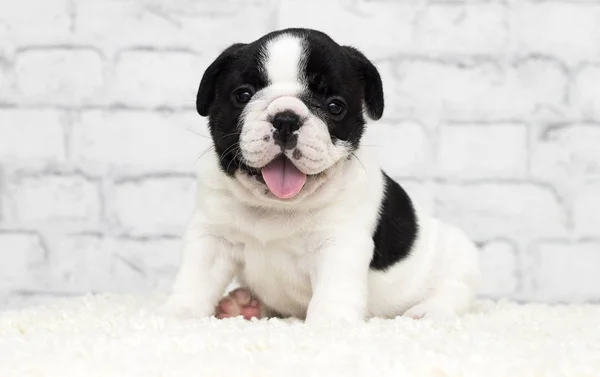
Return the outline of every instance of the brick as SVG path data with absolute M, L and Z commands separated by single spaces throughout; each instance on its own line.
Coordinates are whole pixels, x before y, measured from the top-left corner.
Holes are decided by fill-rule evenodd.
M 203 1 L 183 0 L 172 2 L 142 2 L 134 0 L 109 0 L 101 2 L 87 1 L 76 2 L 76 17 L 75 26 L 79 40 L 83 43 L 93 43 L 107 50 L 116 50 L 133 46 L 151 46 L 157 48 L 183 48 L 206 52 L 211 56 L 233 43 L 254 40 L 272 29 L 272 21 L 276 8 L 276 3 L 269 0 L 260 0 L 240 2 L 233 0 L 213 0 Z M 223 27 L 223 25 L 245 25 L 242 27 Z
M 379 59 L 396 55 L 400 52 L 410 50 L 412 45 L 413 21 L 416 14 L 416 9 L 413 5 L 400 3 L 351 2 L 308 0 L 292 0 L 281 2 L 279 6 L 278 29 L 297 24 L 298 20 L 302 20 L 302 26 L 320 30 L 328 34 L 340 44 L 355 46 L 365 53 L 370 59 Z M 372 33 L 366 31 L 385 30 L 385 32 L 378 32 L 376 39 Z M 315 7 L 318 7 L 319 11 L 315 13 Z
M 512 243 L 502 240 L 496 240 L 485 243 L 480 250 L 480 267 L 483 278 L 481 287 L 479 293 L 482 296 L 496 299 L 509 296 L 517 290 L 519 285 L 518 272 L 518 252 L 516 248 Z
M 408 176 L 414 174 L 421 176 L 426 175 L 431 166 L 432 154 L 432 147 L 427 137 L 424 127 L 415 122 L 401 121 L 394 123 L 381 121 L 368 127 L 364 137 L 361 143 L 362 147 L 374 152 L 376 152 L 380 163 L 388 175 L 396 177 Z
M 210 64 L 194 54 L 186 52 L 173 52 L 137 51 L 122 52 L 118 56 L 115 69 L 115 77 L 111 87 L 111 98 L 113 102 L 134 106 L 166 106 L 195 108 L 196 93 L 205 68 Z
M 526 174 L 528 159 L 527 129 L 525 125 L 519 124 L 454 124 L 441 127 L 439 134 L 438 167 L 441 175 L 452 177 L 458 176 L 471 177 L 520 177 Z
M 103 237 L 93 235 L 74 235 L 63 237 L 52 250 L 49 261 L 49 271 L 52 283 L 50 289 L 63 292 L 76 293 L 99 292 L 108 291 L 111 286 L 112 257 L 106 250 Z
M 572 185 L 589 178 L 600 178 L 600 142 L 600 128 L 596 125 L 574 124 L 576 125 L 563 126 L 549 129 L 536 141 L 532 149 L 532 171 L 535 176 L 561 182 L 568 182 Z
M 30 225 L 34 223 L 41 223 L 54 224 L 58 222 L 72 223 L 78 225 L 93 224 L 97 222 L 100 214 L 100 193 L 96 184 L 78 175 L 36 175 L 16 177 L 9 182 L 7 192 L 8 200 L 6 201 L 9 217 L 12 221 Z
M 119 292 L 140 292 L 155 291 L 166 292 L 170 291 L 172 283 L 180 265 L 181 249 L 181 241 L 177 239 L 152 239 L 146 240 L 124 239 L 113 239 L 106 243 L 113 260 L 112 265 L 111 290 Z
M 90 49 L 73 49 L 44 48 L 40 49 L 28 49 L 18 54 L 15 64 L 15 69 L 18 91 L 21 101 L 29 103 L 42 103 L 61 104 L 71 106 L 78 104 L 96 103 L 101 102 L 100 96 L 103 83 L 103 62 L 98 53 Z
M 536 250 L 538 262 L 532 270 L 528 272 L 532 275 L 537 300 L 556 302 L 582 302 L 596 300 L 600 300 L 600 275 L 597 268 L 600 264 L 600 243 L 596 242 L 569 243 L 555 242 L 548 242 L 537 245 Z
M 0 2 L 0 38 L 4 48 L 10 47 L 12 49 L 21 45 L 36 44 L 56 44 L 61 43 L 69 39 L 70 29 L 69 6 L 69 0 L 24 0 L 18 2 L 4 1 Z
M 465 4 L 455 3 L 432 3 L 420 9 L 415 19 L 415 28 L 413 42 L 413 50 L 422 53 L 430 54 L 435 56 L 445 54 L 497 54 L 503 51 L 507 42 L 508 34 L 505 24 L 505 9 L 502 4 L 486 3 Z M 377 36 L 382 34 L 383 28 L 378 28 Z
M 124 234 L 141 236 L 156 235 L 174 235 L 179 236 L 183 234 L 194 209 L 195 191 L 195 180 L 190 177 L 182 177 L 169 176 L 138 179 L 118 184 L 110 196 L 109 209 L 110 220 L 117 225 Z
M 501 67 L 493 63 L 484 62 L 465 65 L 457 63 L 446 63 L 432 60 L 404 59 L 399 62 L 392 77 L 387 78 L 392 80 L 385 85 L 388 104 L 397 104 L 386 113 L 395 116 L 429 116 L 433 113 L 442 118 L 459 121 L 498 120 L 525 118 L 535 115 L 543 109 L 554 108 L 561 108 L 566 92 L 567 80 L 564 72 L 558 64 L 540 59 L 528 59 L 514 65 Z
M 575 229 L 576 233 L 581 236 L 600 237 L 600 181 L 577 188 L 574 194 L 573 201 L 573 214 Z
M 26 110 L 0 109 L 0 162 L 7 163 L 13 165 L 30 164 L 51 165 L 55 163 L 64 161 L 65 155 L 64 136 L 62 126 L 62 118 L 59 112 L 48 110 Z
M 600 84 L 600 64 L 595 65 L 590 65 L 586 66 L 577 72 L 575 79 L 573 98 L 574 103 L 583 118 L 593 120 L 600 121 Z
M 530 2 L 514 3 L 510 11 L 512 37 L 515 41 L 517 54 L 527 55 L 538 54 L 554 56 L 573 64 L 581 60 L 594 60 L 600 56 L 600 47 L 596 41 L 600 34 L 600 25 L 598 21 L 600 17 L 600 4 L 596 3 L 564 2 L 552 1 L 550 2 Z
M 12 290 L 18 290 L 33 286 L 37 275 L 37 270 L 44 265 L 46 258 L 46 250 L 40 237 L 33 233 L 22 233 L 0 232 L 0 259 L 2 267 L 0 270 L 0 297 L 4 291 L 6 294 Z
M 485 240 L 502 237 L 512 239 L 529 239 L 541 236 L 556 236 L 565 234 L 565 217 L 559 201 L 554 192 L 546 187 L 525 183 L 473 183 L 471 184 L 439 184 L 436 190 L 436 212 L 439 217 L 462 228 L 476 240 Z
M 128 111 L 109 112 L 105 111 L 86 111 L 74 123 L 70 143 L 70 153 L 73 160 L 82 170 L 92 174 L 111 174 L 120 175 L 163 172 L 191 172 L 200 157 L 212 152 L 207 150 L 212 143 L 203 120 L 195 112 L 177 113 L 167 113 Z

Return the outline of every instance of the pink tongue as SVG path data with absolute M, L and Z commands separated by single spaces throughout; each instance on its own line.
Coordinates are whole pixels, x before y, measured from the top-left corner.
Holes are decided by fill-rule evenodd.
M 265 181 L 268 188 L 274 195 L 281 199 L 288 199 L 297 195 L 305 184 L 306 180 L 306 175 L 296 168 L 287 158 L 279 157 L 261 169 L 262 176 Z

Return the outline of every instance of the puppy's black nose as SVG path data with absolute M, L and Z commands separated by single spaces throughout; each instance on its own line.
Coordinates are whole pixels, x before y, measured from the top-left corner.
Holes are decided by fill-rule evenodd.
M 287 110 L 276 114 L 273 118 L 271 122 L 275 130 L 273 134 L 273 138 L 276 144 L 280 146 L 283 149 L 292 149 L 296 147 L 298 138 L 294 132 L 300 128 L 302 121 L 298 115 L 291 111 Z

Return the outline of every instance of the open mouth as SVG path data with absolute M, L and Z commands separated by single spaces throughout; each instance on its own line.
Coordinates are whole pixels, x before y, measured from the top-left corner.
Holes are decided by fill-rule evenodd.
M 299 170 L 292 162 L 283 155 L 280 155 L 261 169 L 261 173 L 266 185 L 271 193 L 280 199 L 289 199 L 295 197 L 301 190 L 305 184 L 307 179 L 307 175 Z

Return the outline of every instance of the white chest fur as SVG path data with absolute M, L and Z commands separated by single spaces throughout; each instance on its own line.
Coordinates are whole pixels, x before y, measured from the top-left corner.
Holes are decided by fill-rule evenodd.
M 242 285 L 247 287 L 259 297 L 266 306 L 283 315 L 289 315 L 301 318 L 305 316 L 312 294 L 312 290 L 310 282 L 310 262 L 306 260 L 311 256 L 301 252 L 302 244 L 293 244 L 275 243 L 266 247 L 254 244 L 246 244 L 242 251 L 242 260 L 239 270 L 238 279 Z M 302 242 L 298 239 L 293 241 Z
M 218 213 L 211 214 L 212 222 L 207 227 L 211 233 L 219 235 L 232 245 L 231 252 L 236 264 L 236 277 L 239 282 L 257 295 L 270 308 L 283 315 L 288 315 L 304 318 L 312 294 L 311 277 L 314 266 L 313 260 L 320 247 L 326 240 L 326 232 L 328 227 L 325 223 L 327 217 L 319 210 L 309 211 L 303 217 L 291 212 L 271 212 L 245 206 L 233 201 L 229 201 L 220 205 Z M 214 221 L 219 218 L 223 221 Z

